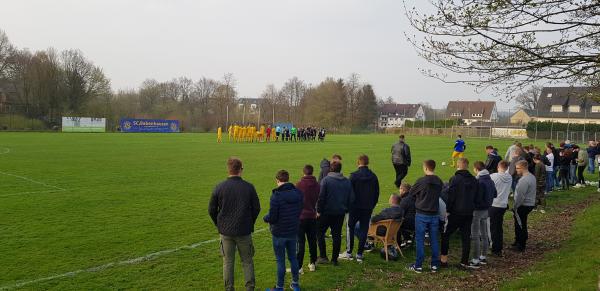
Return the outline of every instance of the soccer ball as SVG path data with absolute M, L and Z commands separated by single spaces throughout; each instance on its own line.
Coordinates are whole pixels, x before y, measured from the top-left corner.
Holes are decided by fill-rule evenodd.
M 446 162 L 442 162 L 442 166 L 446 166 Z

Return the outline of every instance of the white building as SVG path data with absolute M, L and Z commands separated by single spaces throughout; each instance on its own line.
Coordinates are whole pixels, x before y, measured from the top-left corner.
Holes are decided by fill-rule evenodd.
M 403 127 L 407 120 L 413 121 L 420 120 L 425 120 L 425 113 L 421 104 L 385 104 L 380 108 L 380 112 L 379 116 L 378 123 L 379 128 L 386 128 Z

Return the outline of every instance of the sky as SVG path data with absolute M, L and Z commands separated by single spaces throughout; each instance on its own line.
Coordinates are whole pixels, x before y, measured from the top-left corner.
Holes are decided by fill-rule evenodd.
M 461 84 L 449 84 L 423 76 L 418 68 L 440 70 L 420 58 L 404 36 L 405 32 L 413 33 L 406 18 L 401 0 L 205 0 L 78 0 L 1 0 L 0 25 L 15 46 L 32 50 L 40 50 L 52 47 L 61 50 L 75 48 L 81 50 L 85 56 L 103 69 L 115 90 L 137 88 L 145 79 L 152 78 L 162 81 L 184 76 L 197 80 L 203 76 L 220 80 L 225 73 L 234 73 L 240 97 L 259 97 L 268 83 L 281 87 L 286 80 L 294 76 L 316 85 L 326 77 L 344 78 L 353 73 L 359 74 L 362 80 L 372 84 L 377 95 L 385 100 L 389 96 L 400 103 L 428 102 L 436 108 L 444 108 L 449 100 L 495 100 L 491 91 L 476 93 L 474 88 Z M 499 101 L 498 110 L 514 106 Z

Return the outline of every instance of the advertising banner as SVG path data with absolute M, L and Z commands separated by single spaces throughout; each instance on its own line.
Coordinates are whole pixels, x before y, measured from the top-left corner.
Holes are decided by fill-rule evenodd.
M 492 131 L 492 136 L 496 137 L 515 138 L 527 138 L 527 133 L 526 129 L 518 128 L 493 128 Z
M 106 119 L 104 118 L 76 117 L 62 117 L 62 132 L 106 132 Z
M 120 126 L 121 132 L 146 132 L 169 133 L 175 133 L 179 132 L 179 120 L 168 120 L 146 119 L 120 119 Z

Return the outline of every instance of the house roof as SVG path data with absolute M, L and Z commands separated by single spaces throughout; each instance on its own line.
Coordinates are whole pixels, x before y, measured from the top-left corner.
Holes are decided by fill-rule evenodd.
M 385 115 L 393 115 L 401 117 L 410 118 L 415 117 L 418 111 L 421 106 L 420 104 L 384 104 L 380 110 L 380 114 Z
M 450 116 L 455 113 L 460 113 L 463 118 L 472 118 L 472 114 L 482 114 L 482 119 L 488 120 L 492 118 L 492 114 L 494 110 L 496 103 L 495 101 L 449 101 L 447 108 L 447 114 Z
M 560 105 L 564 107 L 575 105 L 578 105 L 586 109 L 589 113 L 591 106 L 596 106 L 600 104 L 589 97 L 600 95 L 600 90 L 589 87 L 543 87 L 538 100 L 538 109 L 542 114 L 551 113 L 551 107 L 554 105 Z

